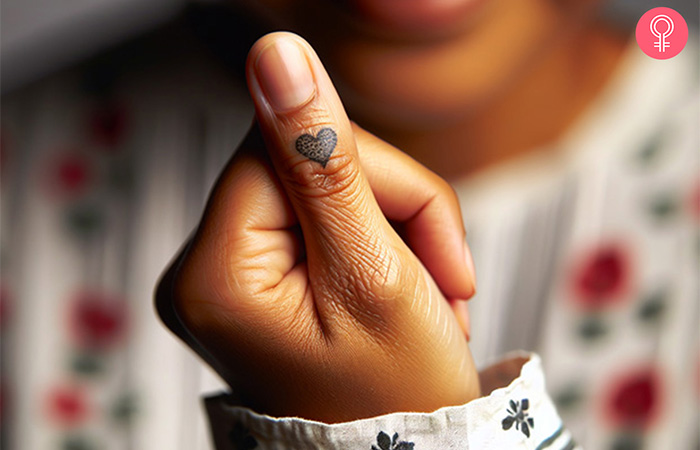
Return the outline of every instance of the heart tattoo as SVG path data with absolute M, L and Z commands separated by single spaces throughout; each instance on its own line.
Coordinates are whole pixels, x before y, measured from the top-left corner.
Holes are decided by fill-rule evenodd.
M 322 128 L 315 137 L 309 134 L 302 134 L 296 141 L 296 147 L 297 151 L 311 160 L 319 163 L 325 168 L 337 143 L 337 135 L 335 131 L 330 128 Z

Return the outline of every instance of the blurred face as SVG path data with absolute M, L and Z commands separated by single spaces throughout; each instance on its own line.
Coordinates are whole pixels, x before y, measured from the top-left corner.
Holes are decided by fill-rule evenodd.
M 568 31 L 574 30 L 594 2 L 589 0 L 270 0 L 257 1 L 259 11 L 272 20 L 274 25 L 291 29 L 301 34 L 313 44 L 330 70 L 347 106 L 355 117 L 367 119 L 384 126 L 411 126 L 430 127 L 458 120 L 488 102 L 542 56 Z

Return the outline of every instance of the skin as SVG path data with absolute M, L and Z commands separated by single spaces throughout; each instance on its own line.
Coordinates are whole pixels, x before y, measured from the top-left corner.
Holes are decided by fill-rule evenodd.
M 475 287 L 457 199 L 449 184 L 400 151 L 350 123 L 332 83 L 311 47 L 298 36 L 277 32 L 260 39 L 250 51 L 247 67 L 249 86 L 256 108 L 257 123 L 218 181 L 197 231 L 161 281 L 156 296 L 158 309 L 166 324 L 219 372 L 244 404 L 260 412 L 277 416 L 298 416 L 328 422 L 340 422 L 397 411 L 431 411 L 442 406 L 468 402 L 480 395 L 479 381 L 464 333 L 448 301 L 472 297 Z M 261 87 L 261 74 L 255 63 L 263 50 L 282 38 L 299 46 L 313 70 L 315 89 L 312 97 L 297 108 L 281 111 L 273 109 Z M 303 135 L 317 136 L 321 130 L 331 128 L 338 138 L 326 163 L 313 160 L 298 152 L 295 143 Z M 396 395 L 397 390 L 412 395 Z
M 431 411 L 441 406 L 463 404 L 481 395 L 479 380 L 464 336 L 470 326 L 463 300 L 473 296 L 475 284 L 457 200 L 451 186 L 420 163 L 348 120 L 334 87 L 311 46 L 296 36 L 274 34 L 263 37 L 250 51 L 247 68 L 249 88 L 256 107 L 257 124 L 218 180 L 199 227 L 160 281 L 155 300 L 163 322 L 219 372 L 244 405 L 271 415 L 304 417 L 333 423 L 397 411 Z M 419 13 L 395 20 L 380 9 L 366 12 L 363 20 L 328 2 L 269 0 L 257 3 L 262 11 L 275 11 L 278 26 L 294 29 L 310 39 L 329 66 L 353 117 L 447 179 L 458 178 L 518 156 L 557 139 L 596 96 L 615 67 L 626 41 L 594 20 L 595 2 L 580 0 L 486 0 L 455 20 L 450 13 L 421 24 Z M 266 101 L 254 63 L 265 46 L 281 38 L 295 39 L 312 65 L 317 89 L 309 102 L 293 111 L 274 111 Z M 325 166 L 295 151 L 295 142 L 304 134 L 315 136 L 325 126 L 337 132 L 338 142 Z

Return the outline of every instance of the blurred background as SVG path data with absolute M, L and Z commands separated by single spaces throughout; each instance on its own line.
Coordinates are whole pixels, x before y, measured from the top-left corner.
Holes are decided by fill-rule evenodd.
M 105 0 L 95 1 L 83 0 L 61 1 L 35 0 L 4 0 L 2 4 L 2 40 L 0 44 L 2 69 L 2 90 L 6 92 L 31 82 L 51 72 L 143 35 L 181 17 L 187 7 L 193 4 L 202 7 L 218 2 L 209 0 L 154 0 L 146 3 L 135 0 Z M 635 22 L 647 10 L 660 5 L 675 8 L 692 26 L 698 26 L 697 6 L 693 0 L 674 0 L 661 3 L 650 0 L 613 0 L 605 6 L 608 16 L 627 23 Z M 235 25 L 246 27 L 252 26 L 243 22 Z
M 252 110 L 241 76 L 246 51 L 253 40 L 274 26 L 213 1 L 161 0 L 2 0 L 0 54 L 2 98 L 1 148 L 0 325 L 2 356 L 0 375 L 0 436 L 3 449 L 211 449 L 201 398 L 202 393 L 224 388 L 219 379 L 164 328 L 154 313 L 151 296 L 159 275 L 197 222 L 209 188 L 252 121 Z M 554 398 L 579 441 L 591 449 L 699 448 L 700 358 L 697 257 L 700 252 L 700 183 L 695 160 L 680 159 L 670 172 L 625 187 L 647 194 L 653 232 L 667 236 L 665 243 L 681 251 L 672 254 L 653 246 L 642 257 L 674 269 L 675 288 L 655 274 L 655 284 L 644 291 L 637 275 L 628 275 L 626 245 L 608 241 L 593 249 L 575 248 L 575 276 L 585 304 L 586 290 L 637 282 L 640 300 L 626 312 L 589 306 L 558 309 L 546 303 L 567 295 L 561 278 L 547 278 L 547 291 L 532 283 L 518 292 L 488 275 L 513 266 L 494 257 L 492 241 L 504 247 L 509 241 L 485 231 L 487 225 L 471 223 L 477 271 L 485 275 L 472 311 L 474 355 L 480 365 L 516 347 L 542 352 Z M 638 146 L 638 158 L 653 165 L 667 148 L 683 148 L 687 155 L 698 154 L 697 80 L 697 1 L 615 0 L 604 5 L 604 17 L 631 33 L 641 14 L 655 6 L 670 6 L 684 15 L 691 29 L 690 59 L 645 74 L 690 88 L 673 94 L 693 101 L 689 107 L 674 102 L 666 127 Z M 555 220 L 532 223 L 507 239 L 528 239 L 530 247 L 517 247 L 523 255 L 538 247 L 537 233 L 555 233 L 547 224 L 563 225 Z M 457 185 L 467 211 L 480 211 L 479 187 L 469 182 Z M 619 356 L 642 352 L 659 368 L 633 362 L 623 368 Z M 596 370 L 612 372 L 605 387 L 594 382 Z M 558 269 L 552 261 L 527 260 L 546 272 Z M 582 375 L 572 361 L 590 359 L 589 375 Z M 678 189 L 669 187 L 673 181 L 686 180 Z M 571 329 L 578 337 L 559 339 Z M 537 299 L 513 303 L 520 295 Z M 570 220 L 586 222 L 573 211 Z M 596 198 L 592 189 L 579 197 Z M 667 297 L 683 292 L 676 303 Z

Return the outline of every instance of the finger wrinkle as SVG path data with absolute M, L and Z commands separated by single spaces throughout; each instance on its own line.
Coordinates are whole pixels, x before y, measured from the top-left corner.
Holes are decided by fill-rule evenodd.
M 289 168 L 287 179 L 293 187 L 292 192 L 295 198 L 302 200 L 306 198 L 313 200 L 324 198 L 334 199 L 340 197 L 334 203 L 344 199 L 343 195 L 360 189 L 360 174 L 359 167 L 355 162 L 353 157 L 344 152 L 340 152 L 331 158 L 324 169 L 317 163 L 304 158 L 297 161 Z

